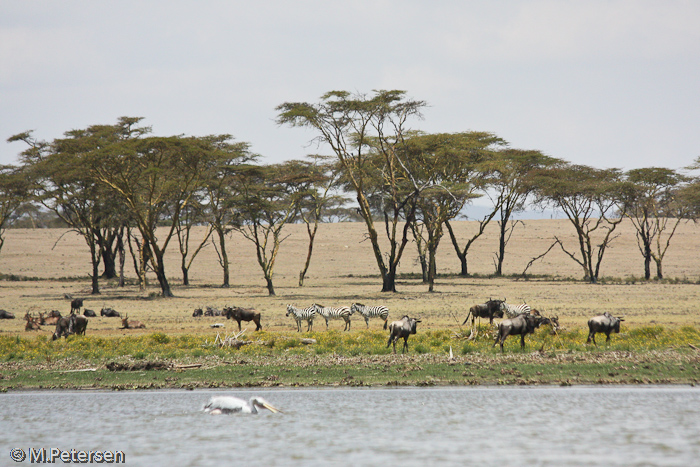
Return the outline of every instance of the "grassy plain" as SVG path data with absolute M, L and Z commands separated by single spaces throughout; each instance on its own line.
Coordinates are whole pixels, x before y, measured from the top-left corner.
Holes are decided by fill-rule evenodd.
M 232 275 L 231 288 L 220 288 L 222 274 L 214 248 L 209 244 L 195 261 L 190 272 L 191 286 L 181 286 L 177 243 L 169 247 L 167 270 L 176 298 L 162 299 L 154 276 L 144 292 L 134 285 L 121 288 L 103 280 L 99 296 L 90 295 L 89 254 L 79 235 L 58 230 L 8 230 L 0 259 L 0 308 L 13 312 L 17 320 L 0 320 L 0 388 L 39 387 L 105 387 L 110 388 L 322 384 L 506 384 L 631 382 L 690 383 L 700 379 L 699 338 L 700 320 L 700 227 L 690 223 L 680 225 L 664 262 L 665 281 L 640 281 L 643 269 L 632 226 L 626 222 L 603 260 L 600 285 L 581 281 L 582 269 L 557 248 L 528 268 L 528 278 L 518 277 L 530 260 L 546 251 L 555 234 L 574 250 L 574 236 L 567 220 L 529 220 L 518 226 L 506 252 L 505 277 L 490 278 L 497 244 L 495 226 L 491 226 L 469 254 L 469 277 L 457 277 L 459 264 L 447 236 L 440 246 L 436 292 L 430 293 L 421 281 L 413 245 L 409 245 L 401 265 L 396 294 L 380 293 L 381 283 L 363 223 L 325 224 L 320 227 L 306 286 L 298 287 L 298 272 L 305 258 L 307 239 L 304 225 L 289 225 L 275 270 L 276 296 L 269 297 L 251 244 L 235 234 L 229 241 Z M 316 319 L 313 333 L 302 335 L 317 339 L 317 345 L 301 345 L 294 321 L 284 316 L 287 302 L 306 307 L 314 302 L 326 305 L 383 304 L 390 308 L 390 320 L 409 314 L 422 319 L 407 356 L 391 356 L 380 320 L 370 321 L 370 331 L 360 317 L 354 316 L 350 333 L 341 333 L 341 321 L 331 321 L 328 333 L 322 320 Z M 526 302 L 547 315 L 557 315 L 565 331 L 553 337 L 545 329 L 527 338 L 526 351 L 520 351 L 516 337 L 507 341 L 505 356 L 492 349 L 487 327 L 476 341 L 465 340 L 469 329 L 460 326 L 470 306 L 492 297 L 505 298 L 512 303 Z M 117 318 L 90 318 L 86 338 L 71 338 L 63 342 L 50 342 L 51 326 L 32 332 L 24 331 L 24 314 L 56 309 L 65 314 L 70 308 L 66 295 L 85 298 L 85 307 L 98 311 L 106 305 L 147 324 L 144 330 L 121 330 Z M 252 306 L 262 313 L 263 333 L 255 333 L 250 325 L 242 338 L 255 342 L 238 350 L 213 346 L 216 336 L 230 335 L 238 327 L 222 317 L 192 318 L 194 307 Z M 621 334 L 613 336 L 611 345 L 585 346 L 587 318 L 606 311 L 625 317 Z M 457 223 L 458 234 L 464 239 L 477 227 L 469 221 Z M 142 370 L 139 363 L 166 362 L 167 370 Z M 108 371 L 110 361 L 132 366 L 137 371 Z M 125 270 L 132 285 L 135 277 L 130 259 Z M 202 365 L 184 370 L 175 365 Z M 451 347 L 455 359 L 446 358 Z

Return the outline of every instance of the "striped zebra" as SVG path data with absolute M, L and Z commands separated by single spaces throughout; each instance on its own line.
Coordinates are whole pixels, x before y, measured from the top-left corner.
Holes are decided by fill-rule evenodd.
M 521 314 L 530 314 L 532 308 L 528 304 L 524 303 L 517 305 L 511 305 L 504 302 L 505 308 L 505 312 L 508 318 L 513 318 Z
M 313 323 L 314 318 L 316 313 L 316 309 L 315 305 L 302 309 L 297 308 L 291 304 L 287 304 L 287 309 L 286 316 L 294 315 L 293 316 L 296 321 L 298 332 L 301 332 L 301 324 L 302 320 L 307 320 L 307 332 L 311 331 Z
M 387 307 L 382 305 L 378 306 L 366 306 L 360 303 L 353 303 L 351 306 L 351 311 L 360 313 L 365 320 L 368 330 L 369 326 L 369 318 L 380 317 L 384 322 L 383 329 L 387 330 L 387 323 L 389 311 Z
M 328 323 L 329 319 L 343 319 L 345 322 L 345 326 L 344 331 L 349 331 L 351 326 L 350 317 L 353 313 L 350 307 L 345 306 L 337 307 L 324 307 L 323 305 L 315 304 L 314 305 L 316 313 L 325 319 L 326 325 L 328 330 Z

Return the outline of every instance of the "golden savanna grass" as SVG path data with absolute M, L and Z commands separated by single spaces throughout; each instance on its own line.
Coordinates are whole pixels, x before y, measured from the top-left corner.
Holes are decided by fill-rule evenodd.
M 195 260 L 190 272 L 191 286 L 181 286 L 180 258 L 175 238 L 168 248 L 167 273 L 176 298 L 158 299 L 159 287 L 153 276 L 147 290 L 138 291 L 131 259 L 127 258 L 126 273 L 131 285 L 120 289 L 112 282 L 101 281 L 101 295 L 91 296 L 89 252 L 82 238 L 74 233 L 56 229 L 39 230 L 21 229 L 6 230 L 6 241 L 0 255 L 0 271 L 5 277 L 24 280 L 0 280 L 0 308 L 13 312 L 18 319 L 0 321 L 0 335 L 47 335 L 54 330 L 47 326 L 37 332 L 24 332 L 24 314 L 56 309 L 65 314 L 70 308 L 66 295 L 85 298 L 85 307 L 97 311 L 108 306 L 146 324 L 146 330 L 121 331 L 119 319 L 91 318 L 87 335 L 110 336 L 139 333 L 210 334 L 235 331 L 235 325 L 222 317 L 194 319 L 191 312 L 197 307 L 234 305 L 255 308 L 262 313 L 265 331 L 295 332 L 296 324 L 284 315 L 287 302 L 305 307 L 315 302 L 328 306 L 349 305 L 354 302 L 388 305 L 391 320 L 406 314 L 422 318 L 419 331 L 459 328 L 470 306 L 492 298 L 506 298 L 509 303 L 526 302 L 546 315 L 557 315 L 565 329 L 583 329 L 588 318 L 606 311 L 625 317 L 627 327 L 658 325 L 670 327 L 700 326 L 700 262 L 700 227 L 691 222 L 680 225 L 664 261 L 664 281 L 642 282 L 643 266 L 632 224 L 626 220 L 618 230 L 619 236 L 606 252 L 601 271 L 602 283 L 594 285 L 582 281 L 582 269 L 557 248 L 529 268 L 530 279 L 513 278 L 524 270 L 530 260 L 546 251 L 556 233 L 572 252 L 577 242 L 568 220 L 528 220 L 518 225 L 507 249 L 504 278 L 487 277 L 493 273 L 497 240 L 496 224 L 491 225 L 469 254 L 469 277 L 458 277 L 459 264 L 448 236 L 443 237 L 438 256 L 438 276 L 434 294 L 419 279 L 420 270 L 413 242 L 408 245 L 399 269 L 398 293 L 380 293 L 381 281 L 363 223 L 321 224 L 305 286 L 298 288 L 298 275 L 305 258 L 308 240 L 305 225 L 288 225 L 275 269 L 276 296 L 269 296 L 251 243 L 234 233 L 228 243 L 232 274 L 230 288 L 221 288 L 222 274 L 215 249 L 209 244 Z M 455 222 L 458 235 L 464 240 L 477 228 L 474 221 Z M 361 317 L 353 316 L 353 332 L 366 327 Z M 322 319 L 315 319 L 314 331 L 326 329 Z M 225 323 L 223 331 L 209 326 L 216 322 Z M 196 228 L 194 239 L 201 239 L 204 229 Z M 331 328 L 342 329 L 341 321 L 331 321 Z M 380 329 L 380 321 L 370 322 L 370 328 Z

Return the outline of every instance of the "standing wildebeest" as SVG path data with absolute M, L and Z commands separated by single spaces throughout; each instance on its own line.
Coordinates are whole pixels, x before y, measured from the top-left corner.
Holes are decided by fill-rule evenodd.
M 100 314 L 101 316 L 108 317 L 121 317 L 119 312 L 111 308 L 102 308 Z
M 616 333 L 620 333 L 620 322 L 625 320 L 622 318 L 617 318 L 612 316 L 609 312 L 605 312 L 604 314 L 590 319 L 588 322 L 589 332 L 587 343 L 593 342 L 597 347 L 595 340 L 595 333 L 605 333 L 607 337 L 606 339 L 606 343 L 610 341 L 610 335 L 612 332 Z
M 145 324 L 139 321 L 133 320 L 129 322 L 128 314 L 127 313 L 126 317 L 122 318 L 122 328 L 120 329 L 129 329 L 146 328 Z
M 401 320 L 392 322 L 389 326 L 390 334 L 387 346 L 388 348 L 393 342 L 393 353 L 396 354 L 396 341 L 400 338 L 404 338 L 404 345 L 402 351 L 404 354 L 408 349 L 407 341 L 411 333 L 412 334 L 416 334 L 417 323 L 422 321 L 411 317 L 410 319 L 406 314 Z
M 193 313 L 192 316 L 195 317 L 199 317 L 203 316 L 203 310 L 200 308 L 196 308 Z
M 506 338 L 510 335 L 521 335 L 521 348 L 525 348 L 525 343 L 524 339 L 526 334 L 533 333 L 541 325 L 550 323 L 550 319 L 528 314 L 520 314 L 514 318 L 503 320 L 498 326 L 498 332 L 493 347 L 500 341 L 500 348 L 503 353 L 503 345 Z
M 261 314 L 253 309 L 248 307 L 248 309 L 239 307 L 224 307 L 223 310 L 225 314 L 227 319 L 233 319 L 238 322 L 239 332 L 241 329 L 241 321 L 245 321 L 248 322 L 253 321 L 256 325 L 255 331 L 259 331 L 263 329 L 262 328 L 260 321 Z
M 474 305 L 470 308 L 469 312 L 462 325 L 466 324 L 471 315 L 472 326 L 474 326 L 474 322 L 476 318 L 489 318 L 489 324 L 492 324 L 494 318 L 503 318 L 505 307 L 505 300 L 498 300 L 490 299 L 486 303 Z
M 87 317 L 95 317 L 97 316 L 94 310 L 88 309 L 84 309 L 83 315 Z
M 60 318 L 56 324 L 55 332 L 52 337 L 52 340 L 60 339 L 60 337 L 67 337 L 72 334 L 85 335 L 85 333 L 88 322 L 87 318 L 79 315 L 71 314 L 72 315 Z
M 71 308 L 70 313 L 72 314 L 75 312 L 79 313 L 80 309 L 83 305 L 83 299 L 81 298 L 76 298 L 72 300 L 71 301 Z
M 15 315 L 12 313 L 5 310 L 1 310 L 0 308 L 0 319 L 15 319 Z

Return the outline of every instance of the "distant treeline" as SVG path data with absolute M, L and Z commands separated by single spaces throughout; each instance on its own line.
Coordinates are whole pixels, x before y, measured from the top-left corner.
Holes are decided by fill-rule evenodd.
M 299 286 L 303 285 L 312 255 L 318 223 L 351 220 L 364 222 L 382 280 L 382 291 L 395 292 L 398 267 L 406 247 L 416 245 L 428 291 L 433 291 L 438 246 L 446 232 L 461 263 L 461 274 L 468 275 L 468 251 L 492 220 L 499 227 L 499 244 L 495 255 L 494 274 L 500 276 L 509 241 L 518 224 L 513 215 L 531 208 L 555 209 L 567 216 L 579 240 L 568 246 L 553 233 L 551 248 L 559 248 L 581 267 L 584 279 L 596 283 L 605 251 L 618 235 L 616 228 L 625 217 L 633 223 L 647 279 L 651 278 L 654 264 L 657 278 L 663 277 L 662 261 L 679 222 L 697 218 L 700 211 L 700 180 L 672 169 L 653 167 L 626 171 L 575 165 L 532 149 L 515 149 L 493 133 L 476 132 L 425 134 L 407 126 L 419 117 L 426 102 L 408 99 L 403 91 L 376 91 L 369 95 L 335 91 L 323 95 L 318 103 L 284 103 L 278 107 L 278 124 L 311 128 L 328 153 L 276 164 L 261 164 L 246 142 L 237 142 L 229 135 L 155 137 L 139 117 L 122 117 L 113 125 L 97 125 L 70 131 L 50 142 L 36 140 L 29 130 L 7 139 L 27 143 L 18 166 L 0 167 L 0 223 L 1 227 L 69 228 L 83 235 L 92 257 L 92 293 L 99 293 L 99 277 L 122 279 L 128 255 L 143 288 L 148 270 L 155 273 L 164 297 L 173 295 L 165 275 L 164 254 L 171 242 L 179 244 L 183 282 L 187 285 L 190 265 L 206 242 L 213 242 L 223 274 L 222 286 L 229 286 L 229 265 L 226 239 L 234 230 L 252 243 L 270 294 L 274 294 L 274 264 L 285 235 L 282 229 L 289 222 L 305 222 L 309 238 L 306 262 L 299 274 Z M 477 233 L 466 239 L 456 237 L 450 222 L 460 217 L 471 201 L 479 196 L 490 200 L 490 207 L 478 221 Z M 191 227 L 206 226 L 206 236 L 199 244 L 190 244 Z M 4 239 L 0 228 L 0 249 Z

